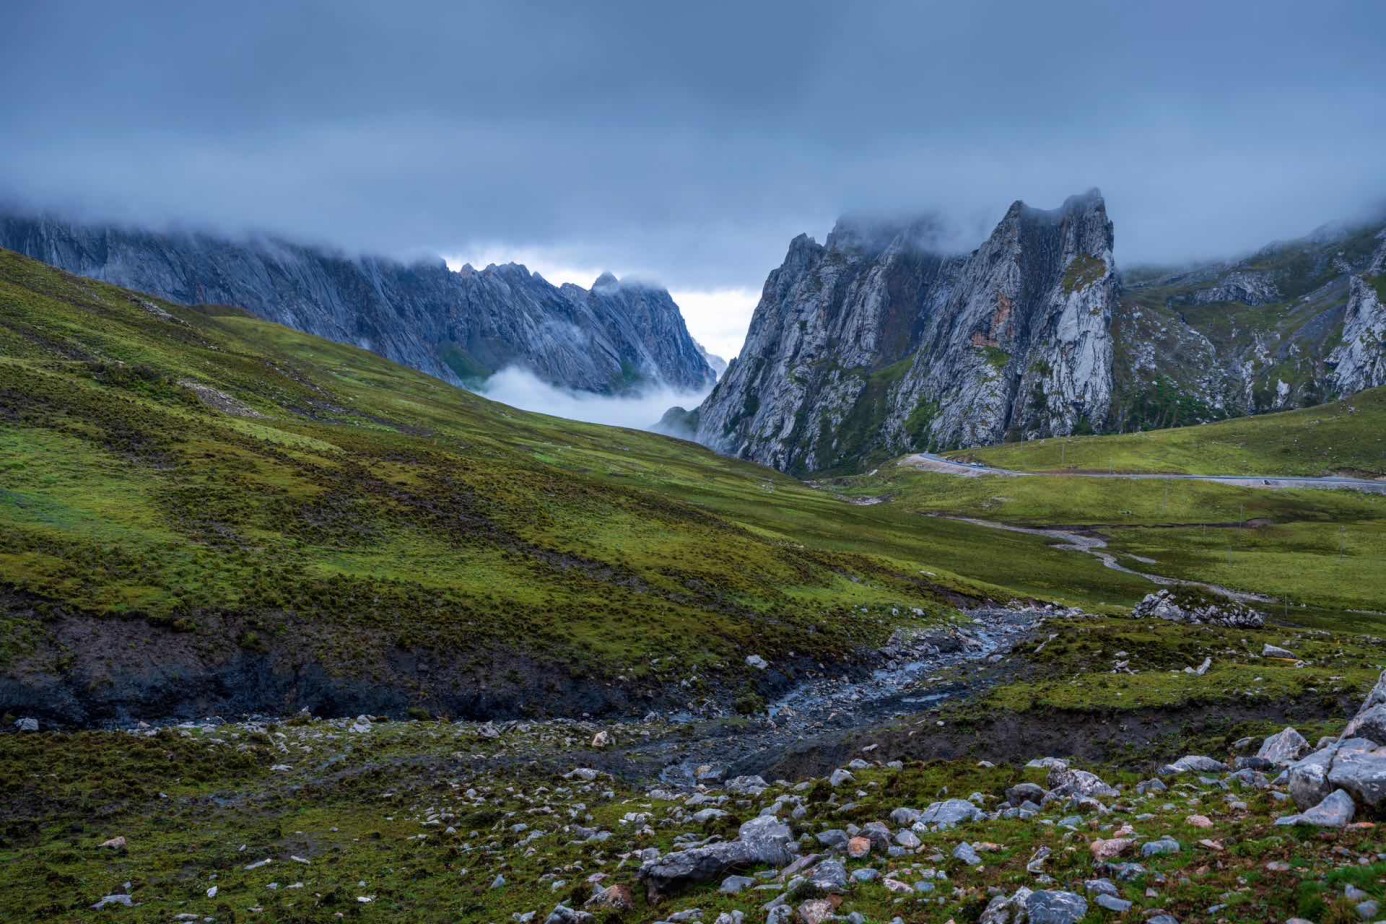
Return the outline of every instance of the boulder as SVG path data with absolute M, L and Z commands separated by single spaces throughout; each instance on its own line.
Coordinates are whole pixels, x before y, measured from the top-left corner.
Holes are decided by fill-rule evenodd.
M 821 862 L 814 867 L 809 875 L 809 882 L 818 892 L 826 894 L 846 892 L 848 885 L 848 873 L 844 864 L 838 860 L 828 859 Z
M 1344 730 L 1344 738 L 1350 738 L 1357 737 L 1371 740 L 1378 743 L 1386 744 L 1386 703 L 1379 703 L 1369 707 L 1365 707 L 1356 714 Z
M 1028 801 L 1040 805 L 1045 795 L 1045 790 L 1037 784 L 1028 782 L 1023 782 L 1006 789 L 1006 795 L 1008 803 L 1013 806 L 1019 806 Z
M 768 784 L 761 776 L 737 776 L 726 782 L 725 787 L 726 791 L 734 795 L 753 796 L 758 795 L 768 789 Z
M 18 719 L 14 723 L 14 728 L 20 732 L 37 732 L 39 729 L 39 724 L 37 719 L 30 717 L 23 717 Z
M 834 918 L 835 908 L 832 902 L 826 899 L 813 899 L 802 903 L 797 910 L 797 920 L 803 924 L 822 924 Z
M 1386 746 L 1368 750 L 1340 751 L 1329 767 L 1327 777 L 1328 784 L 1348 792 L 1359 804 L 1375 810 L 1386 807 Z
M 784 866 L 793 860 L 797 847 L 790 828 L 771 816 L 760 816 L 740 826 L 738 840 L 672 852 L 643 864 L 637 877 L 645 883 L 650 900 L 654 902 L 685 887 L 722 878 L 731 872 L 760 865 Z
M 970 866 L 981 866 L 982 860 L 978 853 L 971 843 L 963 842 L 956 846 L 952 853 L 952 857 Z
M 1263 645 L 1262 657 L 1298 660 L 1297 656 L 1287 649 L 1267 643 Z
M 830 785 L 835 788 L 853 782 L 855 778 L 851 772 L 842 768 L 838 768 L 833 771 L 828 780 Z
M 1138 618 L 1156 618 L 1180 623 L 1240 628 L 1261 628 L 1266 620 L 1264 614 L 1236 601 L 1204 595 L 1186 588 L 1176 590 L 1164 589 L 1146 596 L 1132 611 L 1132 616 Z
M 1010 896 L 997 896 L 990 901 L 979 920 L 979 924 L 1076 924 L 1086 916 L 1088 908 L 1086 900 L 1081 896 L 1073 892 L 1043 890 L 1035 891 L 1022 887 Z
M 1189 772 L 1204 773 L 1226 772 L 1230 768 L 1225 764 L 1212 758 L 1201 755 L 1186 755 L 1163 768 L 1161 772 L 1166 775 L 1175 775 Z
M 1118 796 L 1118 791 L 1090 772 L 1067 768 L 1055 768 L 1050 770 L 1048 777 L 1049 785 L 1056 796 L 1063 797 L 1076 796 L 1090 798 L 1110 798 Z
M 761 656 L 757 654 L 746 655 L 745 661 L 746 665 L 758 670 L 765 670 L 768 666 L 768 662 Z
M 1352 797 L 1344 790 L 1340 789 L 1333 792 L 1319 803 L 1299 814 L 1282 817 L 1276 820 L 1275 825 L 1282 826 L 1306 825 L 1320 827 L 1341 828 L 1352 822 L 1356 808 Z
M 630 886 L 618 883 L 605 888 L 593 896 L 584 903 L 585 908 L 627 911 L 634 909 L 635 905 L 633 892 Z
M 1179 853 L 1182 849 L 1181 843 L 1167 835 L 1156 840 L 1145 843 L 1141 848 L 1141 857 L 1146 858 L 1169 854 Z
M 1290 765 L 1287 772 L 1289 792 L 1298 807 L 1306 809 L 1319 803 L 1338 787 L 1329 780 L 1330 771 L 1341 755 L 1358 751 L 1369 751 L 1375 749 L 1375 743 L 1366 739 L 1351 738 L 1334 742 Z
M 1310 749 L 1309 742 L 1292 727 L 1287 727 L 1281 731 L 1265 739 L 1255 757 L 1278 767 L 1288 766 L 1303 757 Z M 1261 769 L 1253 766 L 1252 769 Z
M 586 911 L 574 910 L 560 903 L 545 920 L 545 924 L 589 924 L 595 920 L 594 916 Z
M 972 803 L 962 799 L 950 799 L 932 804 L 918 816 L 917 822 L 927 825 L 936 825 L 942 827 L 949 827 L 983 818 L 986 814 Z

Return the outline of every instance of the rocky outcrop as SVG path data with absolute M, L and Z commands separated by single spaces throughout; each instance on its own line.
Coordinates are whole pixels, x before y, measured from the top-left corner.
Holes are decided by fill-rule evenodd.
M 1163 590 L 1147 595 L 1132 609 L 1132 616 L 1138 618 L 1156 618 L 1168 621 L 1200 625 L 1243 628 L 1259 628 L 1264 625 L 1266 615 L 1239 602 L 1226 599 L 1207 597 L 1187 589 L 1177 591 Z
M 719 450 L 790 471 L 821 471 L 856 464 L 876 456 L 928 447 L 947 447 L 1083 431 L 1107 416 L 1111 390 L 1110 315 L 1118 290 L 1112 262 L 1113 231 L 1101 196 L 1095 190 L 1046 212 L 1015 202 L 983 247 L 967 256 L 944 253 L 933 221 L 889 222 L 844 218 L 822 246 L 803 234 L 792 242 L 784 263 L 768 278 L 742 351 L 699 411 L 697 439 Z
M 1386 291 L 1386 277 L 1374 276 L 1375 286 L 1362 276 L 1353 276 L 1350 281 L 1350 297 L 1345 311 L 1342 342 L 1328 358 L 1332 369 L 1329 379 L 1339 395 L 1349 395 L 1365 389 L 1386 385 L 1386 309 L 1382 293 Z
M 0 245 L 73 273 L 146 292 L 182 304 L 224 304 L 244 308 L 260 317 L 339 342 L 356 345 L 453 383 L 475 385 L 502 368 L 520 366 L 553 385 L 608 394 L 658 382 L 680 390 L 700 390 L 712 384 L 714 373 L 687 332 L 678 308 L 665 290 L 604 275 L 589 290 L 573 285 L 556 287 L 518 264 L 452 271 L 440 260 L 407 264 L 369 256 L 354 257 L 275 239 L 232 240 L 201 233 L 158 233 L 106 226 L 81 225 L 44 217 L 0 215 Z

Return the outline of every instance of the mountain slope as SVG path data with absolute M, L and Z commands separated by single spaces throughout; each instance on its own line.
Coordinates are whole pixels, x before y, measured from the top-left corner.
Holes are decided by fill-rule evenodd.
M 280 240 L 233 241 L 205 234 L 149 232 L 104 226 L 85 226 L 48 218 L 0 215 L 0 245 L 68 271 L 141 291 L 182 304 L 227 304 L 246 308 L 261 317 L 343 343 L 351 343 L 457 384 L 474 384 L 506 366 L 523 366 L 553 385 L 602 393 L 617 392 L 643 382 L 658 382 L 679 390 L 701 390 L 715 377 L 688 334 L 677 306 L 663 289 L 620 283 L 607 273 L 589 291 L 569 284 L 558 289 L 516 264 L 450 272 L 441 260 L 408 265 L 373 257 L 354 258 Z
M 984 246 L 967 257 L 941 253 L 929 221 L 897 224 L 843 220 L 823 246 L 802 235 L 792 243 L 784 264 L 770 275 L 741 354 L 699 410 L 698 440 L 722 451 L 795 472 L 831 470 L 923 446 L 957 446 L 1081 430 L 1106 417 L 1110 401 L 1111 349 L 1107 323 L 1116 297 L 1111 229 L 1101 197 L 1095 190 L 1047 213 L 1015 202 Z
M 946 254 L 932 221 L 894 222 L 843 219 L 823 246 L 802 235 L 792 242 L 786 260 L 768 279 L 742 352 L 696 414 L 697 439 L 717 450 L 795 473 L 852 471 L 907 451 L 976 446 L 1061 435 L 1141 431 L 1318 404 L 1386 383 L 1386 226 L 1323 230 L 1301 240 L 1273 245 L 1245 259 L 1172 272 L 1142 269 L 1120 277 L 1112 260 L 1114 233 L 1100 195 L 1094 190 L 1049 213 L 1015 203 L 982 246 L 967 256 Z
M 1326 229 L 1299 240 L 1271 245 L 1246 258 L 1172 273 L 1137 271 L 1124 280 L 1124 292 L 1114 320 L 1117 395 L 1107 429 L 1117 431 L 1165 427 L 1313 405 L 1386 384 L 1386 315 L 1380 292 L 1386 267 L 1386 226 L 1376 223 L 1365 227 Z
M 636 711 L 651 703 L 724 702 L 787 682 L 796 665 L 843 662 L 923 612 L 935 618 L 962 596 L 1044 595 L 1087 602 L 1136 600 L 1141 583 L 1020 535 L 998 542 L 985 530 L 943 521 L 923 525 L 908 511 L 853 505 L 774 473 L 678 441 L 513 411 L 358 349 L 323 341 L 231 309 L 188 309 L 66 274 L 0 250 L 0 709 L 70 722 L 248 712 L 402 713 L 411 705 L 462 715 Z M 774 665 L 763 674 L 743 662 L 754 651 Z

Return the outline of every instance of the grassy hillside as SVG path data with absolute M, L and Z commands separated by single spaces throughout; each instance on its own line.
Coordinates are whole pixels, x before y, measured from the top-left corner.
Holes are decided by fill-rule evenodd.
M 953 457 L 979 460 L 993 466 L 1025 471 L 1061 471 L 1067 469 L 1094 471 L 1316 476 L 1343 472 L 1386 477 L 1386 387 L 1367 391 L 1348 399 L 1316 407 L 1196 426 L 1114 436 L 1061 438 L 983 448 L 951 453 Z
M 1130 603 L 1144 590 L 1138 582 L 1020 535 L 1004 539 L 958 523 L 925 524 L 909 510 L 854 506 L 761 468 L 721 458 L 684 442 L 513 411 L 353 348 L 326 342 L 225 309 L 187 310 L 65 274 L 0 251 L 0 669 L 20 682 L 0 708 L 44 708 L 68 720 L 196 708 L 287 708 L 308 699 L 323 709 L 403 712 L 408 706 L 461 713 L 635 709 L 642 695 L 671 688 L 683 697 L 755 695 L 748 683 L 781 683 L 793 667 L 844 655 L 883 638 L 915 608 L 939 618 L 958 595 L 1041 595 L 1089 603 Z M 772 660 L 777 670 L 759 675 L 742 663 L 750 651 Z

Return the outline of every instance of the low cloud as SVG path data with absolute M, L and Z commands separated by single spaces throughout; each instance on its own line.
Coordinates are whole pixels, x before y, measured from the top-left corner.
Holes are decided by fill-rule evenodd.
M 557 387 L 541 380 L 526 369 L 511 367 L 494 374 L 479 391 L 486 398 L 517 408 L 580 421 L 652 431 L 665 411 L 674 405 L 691 409 L 699 405 L 710 390 L 690 392 L 664 387 L 652 387 L 633 395 L 613 396 L 577 392 Z

